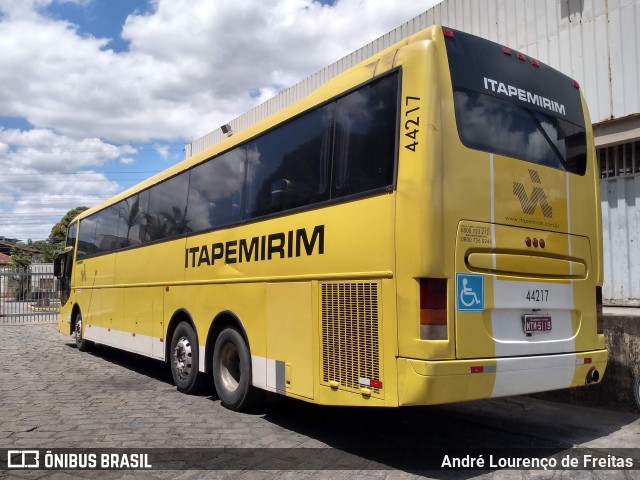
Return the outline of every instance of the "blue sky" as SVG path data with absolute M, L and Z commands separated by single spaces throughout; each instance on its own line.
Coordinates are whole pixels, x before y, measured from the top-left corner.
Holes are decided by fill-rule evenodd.
M 365 0 L 0 0 L 0 125 L 0 237 L 37 240 L 47 238 L 52 226 L 70 209 L 80 205 L 91 206 L 184 159 L 184 145 L 232 119 L 277 93 L 433 6 L 437 0 Z

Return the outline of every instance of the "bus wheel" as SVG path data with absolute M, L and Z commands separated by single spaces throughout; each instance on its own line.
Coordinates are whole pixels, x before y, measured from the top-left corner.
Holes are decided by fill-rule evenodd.
M 213 355 L 213 373 L 215 388 L 223 406 L 235 411 L 245 410 L 255 404 L 260 398 L 261 392 L 251 385 L 251 359 L 249 350 L 241 334 L 235 328 L 226 328 L 218 336 L 215 343 Z
M 198 371 L 199 362 L 198 359 L 198 345 L 196 335 L 190 324 L 186 322 L 182 322 L 177 327 L 173 335 L 171 345 L 171 371 L 174 382 L 180 392 L 189 394 L 196 393 L 200 390 L 203 382 L 203 376 Z
M 89 351 L 93 343 L 83 338 L 83 328 L 82 317 L 80 312 L 78 312 L 75 319 L 74 330 L 75 341 L 77 349 L 82 352 Z

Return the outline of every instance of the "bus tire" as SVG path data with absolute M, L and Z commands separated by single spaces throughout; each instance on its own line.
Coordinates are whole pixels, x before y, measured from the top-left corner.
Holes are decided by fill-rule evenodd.
M 199 351 L 197 339 L 195 332 L 190 324 L 186 322 L 181 322 L 176 328 L 173 334 L 171 342 L 170 359 L 171 371 L 174 382 L 178 390 L 183 393 L 190 394 L 198 393 L 202 389 L 204 377 L 198 370 L 199 364 Z
M 223 406 L 234 411 L 242 411 L 254 406 L 260 399 L 261 392 L 251 385 L 252 372 L 250 352 L 241 334 L 234 328 L 225 328 L 218 336 L 215 343 L 213 355 L 213 375 L 216 392 Z
M 83 325 L 81 312 L 78 312 L 75 318 L 74 327 L 74 332 L 75 342 L 77 349 L 81 352 L 85 352 L 90 350 L 94 342 L 87 340 L 83 337 Z

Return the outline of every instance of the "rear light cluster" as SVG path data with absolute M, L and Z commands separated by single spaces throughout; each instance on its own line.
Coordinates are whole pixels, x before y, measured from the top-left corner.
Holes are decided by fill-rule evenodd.
M 427 279 L 420 279 L 420 338 L 424 340 L 447 340 L 447 279 L 425 278 Z
M 596 288 L 596 301 L 597 323 L 597 334 L 604 334 L 604 325 L 603 304 L 602 287 L 598 286 Z
M 445 38 L 452 39 L 454 38 L 454 31 L 447 29 L 443 29 L 443 34 Z M 502 47 L 502 52 L 506 55 L 510 56 L 514 53 L 510 48 L 506 47 Z M 526 56 L 520 52 L 516 52 L 516 58 L 521 61 L 526 61 Z M 533 67 L 538 68 L 541 66 L 538 60 L 531 58 L 530 62 Z M 579 83 L 573 79 L 572 84 L 574 88 L 579 89 L 580 87 Z

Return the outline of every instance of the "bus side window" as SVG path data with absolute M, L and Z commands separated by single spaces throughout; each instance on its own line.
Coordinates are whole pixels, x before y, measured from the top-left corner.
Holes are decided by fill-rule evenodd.
M 308 113 L 269 132 L 256 140 L 249 146 L 248 155 L 247 183 L 245 217 L 251 218 L 320 202 L 329 199 L 326 176 L 328 171 L 327 157 L 330 142 L 331 114 L 332 104 Z
M 193 222 L 187 208 L 187 197 L 190 171 L 186 171 L 170 179 L 153 187 L 149 191 L 149 206 L 146 218 L 146 241 L 153 241 L 180 235 L 192 231 L 191 226 Z
M 80 221 L 79 230 L 79 236 L 77 258 L 81 258 L 96 253 L 97 249 L 96 242 L 96 235 L 97 217 L 95 214 Z
M 364 87 L 338 100 L 336 111 L 336 117 L 333 172 L 331 198 L 335 198 L 364 192 L 384 187 L 392 184 L 395 164 L 398 99 L 398 73 L 383 78 Z
M 119 218 L 117 236 L 118 248 L 126 248 L 124 247 L 139 245 L 142 241 L 144 237 L 144 228 L 146 224 L 146 220 L 148 201 L 148 191 L 145 191 L 121 201 L 115 207 Z
M 189 219 L 193 222 L 189 225 L 193 231 L 201 231 L 225 225 L 239 221 L 241 217 L 240 205 L 245 172 L 246 150 L 245 146 L 240 146 L 220 156 L 209 160 L 193 168 L 190 172 L 190 182 L 188 204 Z

